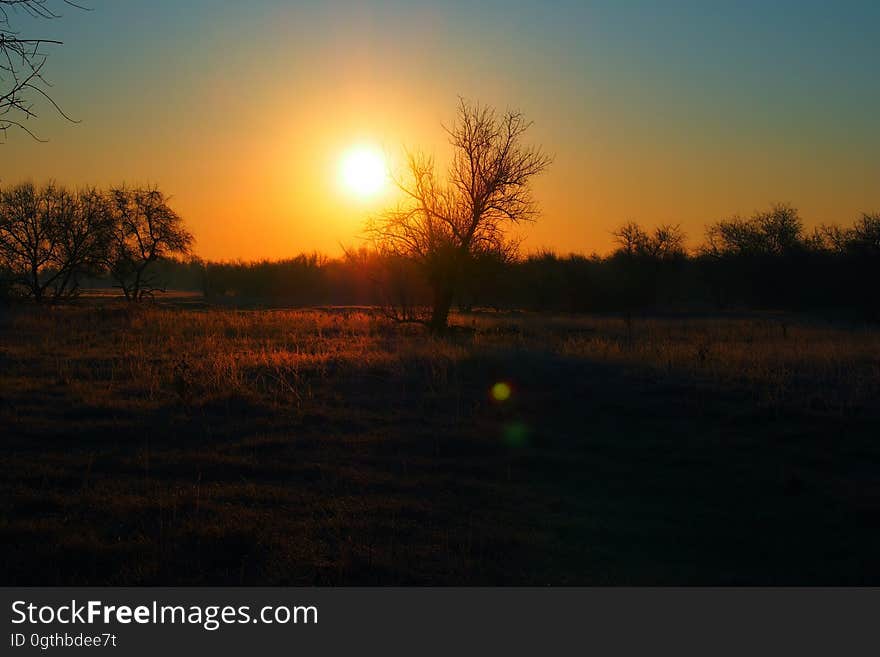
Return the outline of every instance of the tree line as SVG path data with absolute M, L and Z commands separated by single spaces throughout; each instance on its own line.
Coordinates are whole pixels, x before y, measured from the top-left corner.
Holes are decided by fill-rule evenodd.
M 826 313 L 878 320 L 880 311 L 880 213 L 865 213 L 848 226 L 822 225 L 808 230 L 796 207 L 780 204 L 746 217 L 733 216 L 709 224 L 701 244 L 688 249 L 685 233 L 675 224 L 649 228 L 632 221 L 612 232 L 616 249 L 604 256 L 545 252 L 523 255 L 515 249 L 487 249 L 459 262 L 448 285 L 455 291 L 449 306 L 456 310 L 517 309 L 544 312 L 617 312 L 626 314 L 669 311 L 771 309 Z M 391 318 L 432 310 L 436 294 L 419 261 L 364 245 L 334 259 L 314 252 L 279 261 L 235 262 L 207 261 L 191 255 L 193 238 L 162 192 L 149 188 L 69 189 L 59 185 L 25 183 L 0 189 L 0 292 L 7 296 L 27 296 L 39 302 L 75 297 L 83 287 L 116 286 L 127 300 L 140 301 L 165 288 L 199 291 L 211 302 L 235 304 L 334 305 L 367 305 L 383 308 Z
M 68 298 L 78 295 L 83 279 L 103 276 L 113 280 L 127 300 L 140 301 L 162 287 L 154 269 L 155 263 L 170 256 L 189 256 L 194 237 L 184 226 L 181 217 L 169 206 L 167 197 L 157 189 L 117 187 L 105 190 L 90 187 L 74 190 L 52 183 L 40 186 L 27 182 L 0 188 L 0 289 L 7 296 L 29 296 L 38 302 Z
M 677 225 L 663 225 L 651 229 L 631 221 L 613 231 L 616 247 L 606 255 L 559 254 L 548 251 L 530 254 L 488 253 L 469 260 L 456 276 L 453 309 L 465 311 L 480 309 L 573 313 L 609 312 L 626 314 L 687 311 L 788 310 L 878 321 L 880 312 L 880 213 L 864 214 L 848 226 L 824 225 L 808 230 L 796 209 L 788 205 L 776 205 L 747 217 L 729 217 L 709 224 L 701 244 L 688 249 L 685 234 Z M 201 291 L 211 302 L 235 304 L 324 305 L 369 305 L 401 312 L 402 307 L 432 309 L 433 291 L 416 263 L 363 247 L 335 259 L 313 253 L 278 261 L 214 262 L 195 258 L 157 262 L 157 272 L 171 287 Z

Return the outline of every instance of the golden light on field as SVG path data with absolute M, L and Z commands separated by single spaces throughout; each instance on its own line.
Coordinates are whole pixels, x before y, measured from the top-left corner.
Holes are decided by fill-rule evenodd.
M 385 188 L 388 176 L 384 154 L 378 148 L 367 145 L 360 145 L 352 148 L 343 155 L 340 165 L 340 180 L 345 190 L 359 198 L 366 199 L 376 196 Z

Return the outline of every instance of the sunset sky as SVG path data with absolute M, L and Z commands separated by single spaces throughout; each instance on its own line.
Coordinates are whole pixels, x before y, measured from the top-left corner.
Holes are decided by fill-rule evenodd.
M 0 148 L 1 183 L 52 178 L 68 184 L 157 184 L 168 193 L 196 236 L 198 254 L 212 259 L 277 258 L 315 249 L 336 255 L 340 243 L 357 246 L 363 218 L 389 200 L 381 194 L 368 201 L 341 188 L 339 170 L 343 156 L 359 144 L 386 150 L 393 164 L 403 145 L 423 147 L 442 158 L 446 147 L 440 124 L 453 118 L 458 95 L 504 108 L 520 108 L 535 124 L 530 137 L 556 157 L 552 167 L 535 185 L 544 216 L 526 229 L 526 248 L 603 253 L 610 247 L 610 229 L 626 220 L 680 223 L 696 243 L 708 221 L 786 200 L 800 208 L 808 223 L 851 222 L 861 211 L 880 210 L 880 39 L 880 2 L 753 1 L 462 2 L 311 2 L 200 0 L 89 0 L 90 13 L 64 7 L 64 18 L 51 22 L 12 17 L 25 34 L 63 39 L 45 68 L 55 99 L 81 124 L 69 125 L 43 106 L 34 128 L 47 144 L 12 131 Z

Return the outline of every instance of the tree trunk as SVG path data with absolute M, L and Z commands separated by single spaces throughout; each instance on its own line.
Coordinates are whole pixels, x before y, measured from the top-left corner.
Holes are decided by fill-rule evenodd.
M 453 301 L 453 289 L 448 283 L 440 282 L 434 288 L 432 315 L 430 321 L 429 328 L 434 332 L 439 333 L 446 332 L 448 317 Z
M 42 303 L 43 290 L 40 284 L 38 268 L 34 263 L 31 267 L 32 292 L 36 303 Z
M 132 284 L 132 292 L 130 300 L 136 302 L 141 302 L 141 288 L 140 284 L 141 274 L 142 269 L 138 268 L 135 273 L 134 280 Z

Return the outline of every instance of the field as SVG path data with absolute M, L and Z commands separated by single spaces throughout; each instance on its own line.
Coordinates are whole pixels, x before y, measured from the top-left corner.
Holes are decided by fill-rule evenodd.
M 474 314 L 453 318 L 464 329 L 436 339 L 416 328 L 390 325 L 367 309 L 239 310 L 151 304 L 139 309 L 95 300 L 72 305 L 0 308 L 0 425 L 1 431 L 0 560 L 5 585 L 436 584 L 880 584 L 880 329 L 774 315 L 636 318 Z

